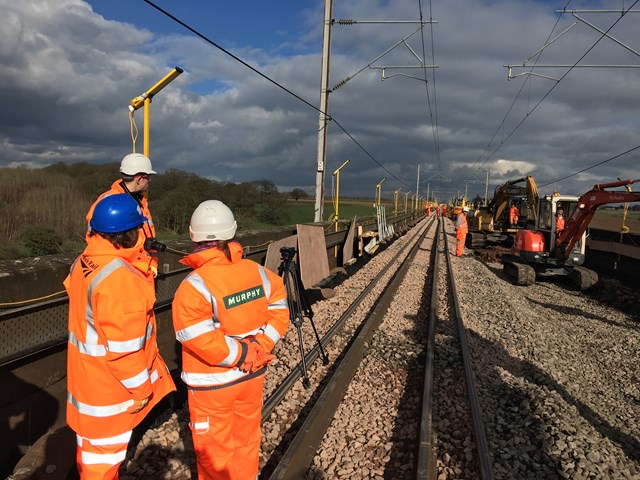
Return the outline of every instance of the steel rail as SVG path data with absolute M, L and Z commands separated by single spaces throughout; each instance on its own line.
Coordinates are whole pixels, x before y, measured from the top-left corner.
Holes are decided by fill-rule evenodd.
M 458 327 L 461 350 L 470 405 L 480 473 L 482 480 L 491 480 L 494 478 L 489 453 L 489 449 L 482 417 L 482 411 L 480 406 L 474 379 L 471 356 L 466 334 L 466 330 L 462 314 L 460 307 L 460 303 L 455 280 L 449 247 L 448 238 L 445 231 L 445 256 L 447 260 L 448 275 L 450 283 L 454 305 L 456 321 Z
M 398 260 L 395 258 L 390 261 L 383 268 L 356 298 L 340 317 L 320 340 L 322 347 L 325 348 L 341 328 L 345 322 L 358 307 L 391 267 Z M 274 391 L 264 403 L 262 411 L 262 422 L 266 421 L 272 412 L 282 400 L 295 383 L 302 375 L 301 368 L 302 360 Z M 305 363 L 307 366 L 312 364 L 320 355 L 320 349 L 317 344 L 305 355 Z M 399 252 L 397 256 L 401 257 L 403 253 L 420 233 L 416 233 Z
M 433 426 L 433 386 L 435 354 L 435 330 L 437 318 L 438 286 L 438 276 L 440 264 L 439 259 L 439 251 L 442 245 L 441 236 L 444 230 L 443 220 L 439 217 L 433 249 L 434 257 L 431 270 L 432 282 L 427 337 L 427 342 L 420 425 L 420 433 L 416 472 L 416 478 L 420 480 L 437 479 L 437 466 L 435 450 Z
M 382 321 L 413 260 L 430 225 L 424 227 L 419 237 L 402 263 L 389 282 L 386 289 L 373 306 L 369 314 L 363 323 L 357 335 L 352 340 L 347 351 L 333 371 L 330 378 L 315 402 L 309 414 L 288 447 L 269 479 L 288 480 L 298 480 L 304 478 L 339 405 L 342 400 L 353 377 L 363 357 L 366 343 L 371 337 Z

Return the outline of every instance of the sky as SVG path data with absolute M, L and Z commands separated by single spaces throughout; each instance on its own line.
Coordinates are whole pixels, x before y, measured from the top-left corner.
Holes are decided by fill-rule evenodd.
M 348 159 L 349 163 L 340 171 L 340 196 L 374 197 L 380 181 L 383 197 L 392 198 L 394 192 L 435 196 L 440 200 L 462 195 L 483 197 L 505 182 L 532 174 L 541 193 L 582 194 L 595 184 L 640 177 L 640 68 L 640 22 L 639 13 L 555 13 L 560 9 L 629 9 L 636 0 L 568 1 L 514 0 L 343 0 L 334 4 L 329 78 L 327 148 L 324 179 L 325 199 L 330 199 L 337 179 L 333 172 Z M 319 0 L 276 0 L 266 1 L 155 0 L 151 2 L 211 41 L 206 41 L 144 0 L 0 0 L 3 14 L 0 18 L 0 166 L 42 167 L 55 162 L 118 163 L 133 147 L 128 108 L 130 100 L 146 91 L 178 65 L 184 72 L 154 96 L 149 108 L 150 156 L 156 172 L 178 169 L 228 183 L 270 179 L 282 192 L 300 187 L 315 196 L 324 2 Z M 139 132 L 135 150 L 143 151 L 144 111 L 140 109 L 133 116 Z M 355 25 L 339 25 L 338 19 L 357 20 Z M 419 18 L 434 21 L 419 29 Z M 519 65 L 513 68 L 511 80 L 504 65 Z

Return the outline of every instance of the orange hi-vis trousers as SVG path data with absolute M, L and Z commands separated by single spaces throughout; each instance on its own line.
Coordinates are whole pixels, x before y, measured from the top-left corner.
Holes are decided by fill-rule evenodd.
M 118 473 L 118 469 L 121 463 L 125 460 L 128 444 L 132 434 L 132 430 L 110 438 L 93 439 L 89 439 L 76 435 L 77 441 L 77 447 L 76 452 L 78 472 L 81 480 L 116 480 L 119 478 Z
M 456 233 L 457 242 L 456 247 L 456 256 L 462 256 L 464 249 L 465 241 L 468 230 L 467 228 L 459 227 Z
M 190 424 L 196 456 L 199 480 L 244 480 L 257 478 L 259 467 L 259 452 L 261 440 L 261 417 L 264 374 L 231 386 L 207 391 L 190 389 L 188 398 L 190 415 Z

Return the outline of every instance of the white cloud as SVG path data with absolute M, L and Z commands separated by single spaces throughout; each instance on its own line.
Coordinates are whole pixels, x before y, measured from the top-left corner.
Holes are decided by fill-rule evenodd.
M 127 109 L 130 99 L 142 93 L 178 64 L 186 71 L 155 97 L 151 105 L 151 156 L 158 171 L 176 168 L 235 182 L 267 178 L 286 190 L 296 187 L 308 188 L 315 183 L 319 90 L 322 5 L 306 12 L 307 31 L 301 38 L 290 38 L 286 24 L 277 31 L 281 44 L 264 51 L 254 44 L 243 46 L 241 30 L 233 40 L 233 53 L 311 104 L 305 104 L 190 33 L 162 36 L 130 24 L 102 18 L 82 0 L 0 0 L 4 14 L 0 19 L 0 100 L 4 108 L 0 110 L 0 165 L 26 164 L 40 166 L 55 161 L 117 162 L 131 147 Z M 372 195 L 376 184 L 386 176 L 384 195 L 415 189 L 417 164 L 423 168 L 421 187 L 451 194 L 466 188 L 483 195 L 485 172 L 490 169 L 492 185 L 531 174 L 540 185 L 581 170 L 638 145 L 639 120 L 635 98 L 640 98 L 639 70 L 574 68 L 560 83 L 533 77 L 513 103 L 526 78 L 507 79 L 504 64 L 517 63 L 543 45 L 558 17 L 549 2 L 494 0 L 461 0 L 454 2 L 433 2 L 436 82 L 428 70 L 429 98 L 423 82 L 399 76 L 381 82 L 380 71 L 365 66 L 416 28 L 408 25 L 374 25 L 334 26 L 330 85 L 352 75 L 352 79 L 329 96 L 329 113 L 336 119 L 328 126 L 326 190 L 330 190 L 331 172 L 348 158 L 352 161 L 341 174 L 341 195 Z M 415 0 L 374 3 L 363 0 L 346 0 L 334 6 L 334 18 L 395 20 L 418 19 Z M 544 51 L 539 63 L 573 64 L 600 36 L 586 25 L 578 25 Z M 638 174 L 637 152 L 561 182 L 566 193 L 581 193 L 595 183 Z M 640 63 L 631 53 L 604 38 L 582 63 Z M 629 14 L 611 32 L 636 49 L 638 20 Z M 415 64 L 416 58 L 402 45 L 381 58 L 375 65 Z M 603 14 L 592 20 L 605 30 L 617 17 Z M 423 52 L 419 33 L 407 41 L 414 52 Z M 425 29 L 426 63 L 431 63 L 431 36 Z M 567 68 L 535 71 L 560 77 Z M 338 127 L 339 122 L 362 145 L 364 151 Z M 567 26 L 570 19 L 562 18 L 554 34 Z M 142 130 L 142 111 L 137 111 L 136 120 Z M 433 146 L 437 136 L 439 156 Z

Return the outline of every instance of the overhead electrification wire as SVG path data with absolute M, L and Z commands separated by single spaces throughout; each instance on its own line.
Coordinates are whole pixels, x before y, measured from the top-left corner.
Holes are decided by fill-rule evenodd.
M 607 163 L 630 153 L 636 150 L 640 149 L 640 144 L 639 146 L 634 147 L 614 156 L 590 166 L 586 168 L 550 182 L 539 186 L 544 187 L 572 177 L 585 172 L 603 164 Z
M 271 78 L 221 46 L 196 30 L 164 9 L 160 7 L 150 0 L 141 0 L 143 1 L 206 42 L 213 46 L 276 86 L 318 112 L 324 114 L 328 120 L 332 120 L 364 153 L 392 177 L 404 186 L 408 187 L 408 185 L 397 177 L 385 167 L 358 142 L 354 138 L 336 119 L 312 104 L 303 98 Z
M 583 58 L 587 56 L 596 46 L 618 23 L 625 15 L 629 11 L 633 9 L 640 0 L 636 0 L 631 6 L 620 14 L 620 16 L 600 37 L 558 80 L 540 100 L 534 106 L 516 126 L 511 131 L 500 144 L 475 171 L 476 172 L 486 164 L 489 160 L 505 143 L 538 107 L 551 93 L 566 76 L 573 70 L 576 65 L 581 62 Z M 597 164 L 580 171 L 546 184 L 547 186 L 583 172 L 592 168 L 620 157 L 634 150 L 639 147 L 635 147 L 631 149 Z
M 481 160 L 484 155 L 485 154 L 504 125 L 511 111 L 528 83 L 530 83 L 531 77 L 527 77 L 521 86 L 505 115 L 488 143 L 485 147 L 478 160 Z M 465 183 L 469 181 L 482 168 L 504 143 L 507 139 L 504 139 L 496 150 L 481 163 L 479 167 L 477 167 L 467 179 Z M 559 14 L 554 25 L 545 42 L 545 46 L 553 34 L 563 14 Z M 539 61 L 542 54 L 542 52 L 539 53 L 530 71 L 532 72 Z M 573 0 L 569 0 L 562 9 L 565 10 Z

